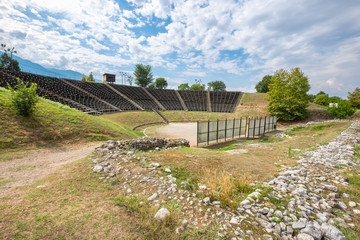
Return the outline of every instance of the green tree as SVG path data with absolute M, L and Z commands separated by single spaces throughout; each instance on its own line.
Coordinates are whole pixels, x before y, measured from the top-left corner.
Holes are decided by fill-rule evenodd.
M 151 71 L 151 67 L 150 65 L 136 64 L 136 67 L 134 71 L 135 78 L 135 82 L 138 86 L 142 87 L 146 87 L 153 82 L 153 75 Z
M 196 83 L 192 85 L 191 84 L 190 90 L 195 91 L 205 91 L 205 84 Z
M 307 94 L 310 88 L 309 82 L 307 77 L 301 72 L 299 68 L 294 68 L 288 71 L 281 69 L 275 72 L 274 76 L 273 76 L 269 85 L 269 92 L 266 94 L 268 95 L 266 99 L 269 101 L 269 105 L 267 107 L 271 115 L 275 115 L 280 119 L 287 120 L 302 119 L 306 117 L 307 115 L 306 107 L 309 105 L 309 97 Z
M 165 89 L 168 85 L 167 80 L 166 82 L 165 78 L 160 77 L 162 78 L 157 78 L 153 83 L 149 85 L 150 88 Z
M 267 93 L 269 90 L 269 85 L 271 81 L 272 76 L 270 75 L 266 75 L 261 79 L 263 80 L 259 81 L 255 87 L 256 91 L 259 93 Z
M 353 115 L 356 111 L 356 108 L 352 108 L 350 103 L 346 100 L 342 100 L 337 103 L 337 106 L 335 105 L 334 104 L 331 108 L 330 105 L 327 110 L 334 118 L 340 119 L 344 119 L 348 117 Z
M 351 105 L 352 106 L 357 108 L 360 109 L 360 88 L 356 88 L 353 93 L 349 92 L 348 95 L 348 99 Z
M 343 100 L 344 99 L 339 98 L 341 97 L 334 96 L 329 98 L 329 103 L 337 103 Z
M 8 70 L 11 70 L 11 59 L 6 53 L 3 53 L 0 58 L 0 67 Z M 16 60 L 14 59 L 12 60 L 13 62 L 13 67 L 14 71 L 21 71 L 19 64 L 20 63 Z
M 315 99 L 314 102 L 315 103 L 319 105 L 326 106 L 328 106 L 330 102 L 330 99 L 327 94 L 318 94 Z
M 317 96 L 321 94 L 323 94 L 327 96 L 329 95 L 323 91 L 321 91 L 317 94 L 315 95 Z
M 184 84 L 180 84 L 178 87 L 178 90 L 190 90 L 190 87 L 188 83 L 182 83 Z
M 30 87 L 28 87 L 28 83 L 25 83 L 18 78 L 17 85 L 15 85 L 13 89 L 8 82 L 8 84 L 7 85 L 11 92 L 11 104 L 14 109 L 21 115 L 26 117 L 32 115 L 35 109 L 36 104 L 39 100 L 39 98 L 36 92 L 37 87 L 37 83 L 32 83 Z
M 222 81 L 211 81 L 213 82 L 209 82 L 208 85 L 208 90 L 211 91 L 226 91 L 226 86 L 224 82 Z
M 312 94 L 308 94 L 309 98 L 309 101 L 313 103 L 316 97 L 316 95 Z
M 84 75 L 86 74 L 83 74 L 81 80 L 82 82 L 86 82 L 87 80 L 86 76 Z
M 89 76 L 87 77 L 87 81 L 90 82 L 95 82 L 95 80 L 94 80 L 92 72 L 91 72 Z

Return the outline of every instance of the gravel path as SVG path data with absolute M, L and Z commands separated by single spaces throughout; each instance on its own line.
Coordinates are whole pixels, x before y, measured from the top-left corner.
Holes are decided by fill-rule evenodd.
M 40 179 L 56 171 L 62 165 L 82 158 L 90 154 L 98 146 L 102 143 L 89 143 L 89 144 L 47 149 L 43 149 L 38 152 L 29 155 L 23 158 L 8 161 L 0 162 L 0 182 L 5 181 L 11 181 L 0 187 L 0 197 L 8 197 L 15 193 L 17 187 L 31 184 Z

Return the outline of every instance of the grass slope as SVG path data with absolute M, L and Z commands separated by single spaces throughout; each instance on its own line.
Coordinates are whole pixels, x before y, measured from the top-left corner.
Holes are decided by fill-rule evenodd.
M 0 129 L 1 133 L 0 138 L 0 151 L 4 149 L 24 147 L 25 146 L 36 146 L 62 142 L 63 143 L 71 143 L 85 141 L 100 141 L 110 139 L 124 139 L 137 137 L 139 134 L 126 127 L 120 125 L 100 117 L 88 115 L 64 105 L 47 100 L 41 98 L 32 117 L 23 117 L 19 115 L 9 106 L 10 96 L 10 91 L 0 87 Z

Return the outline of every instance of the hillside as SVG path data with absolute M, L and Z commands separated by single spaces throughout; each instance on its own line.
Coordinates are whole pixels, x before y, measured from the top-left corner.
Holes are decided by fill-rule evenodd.
M 17 115 L 15 111 L 9 107 L 10 91 L 0 87 L 0 119 L 1 123 L 0 128 L 1 133 L 0 138 L 0 151 L 6 149 L 32 146 L 47 145 L 57 143 L 71 143 L 89 141 L 101 141 L 109 139 L 118 139 L 133 138 L 139 135 L 130 129 L 105 119 L 99 117 L 88 115 L 64 105 L 47 100 L 42 98 L 38 104 L 35 112 L 33 116 L 29 118 L 25 118 Z

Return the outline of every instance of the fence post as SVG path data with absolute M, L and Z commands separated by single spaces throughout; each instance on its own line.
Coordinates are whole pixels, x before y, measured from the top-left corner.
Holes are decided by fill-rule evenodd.
M 208 120 L 208 126 L 207 131 L 208 129 L 207 134 L 207 145 L 209 145 L 209 140 L 210 126 L 210 120 Z
M 227 119 L 225 119 L 225 140 L 226 142 L 227 134 Z
M 242 120 L 242 116 L 240 119 L 239 129 L 240 127 L 239 132 L 239 138 L 241 138 L 241 134 Z
M 267 120 L 266 122 L 267 118 L 265 115 L 264 126 L 264 134 L 263 134 L 265 137 L 266 128 L 266 124 Z
M 255 132 L 256 122 L 257 118 L 254 119 L 253 132 L 253 138 L 255 138 Z
M 198 148 L 199 136 L 199 121 L 197 121 L 197 146 Z
M 235 127 L 235 117 L 233 120 L 233 128 L 232 139 L 234 139 Z
M 250 119 L 249 117 L 247 121 L 247 126 L 248 130 L 247 133 L 248 131 L 247 137 L 249 140 L 250 126 Z
M 217 119 L 217 126 L 216 137 L 216 141 L 218 144 L 218 140 L 219 126 L 219 119 Z

